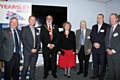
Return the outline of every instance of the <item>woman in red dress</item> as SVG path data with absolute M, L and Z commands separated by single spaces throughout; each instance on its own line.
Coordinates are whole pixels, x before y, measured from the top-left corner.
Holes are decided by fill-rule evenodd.
M 76 66 L 76 54 L 75 56 L 76 46 L 75 34 L 72 30 L 71 32 L 71 24 L 69 22 L 65 22 L 64 24 L 63 22 L 63 31 L 60 32 L 60 36 L 59 47 L 58 55 L 59 54 L 58 66 L 61 68 L 64 68 L 65 70 L 64 76 L 68 76 L 69 79 L 70 77 L 70 69 L 75 66 Z

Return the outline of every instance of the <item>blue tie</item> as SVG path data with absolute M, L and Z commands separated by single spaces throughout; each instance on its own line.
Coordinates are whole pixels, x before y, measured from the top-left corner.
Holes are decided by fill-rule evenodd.
M 19 50 L 18 39 L 17 34 L 15 30 L 14 31 L 13 29 L 14 33 L 15 45 L 15 51 L 18 55 L 19 52 Z
M 84 45 L 84 33 L 82 29 L 80 37 L 80 44 L 83 45 Z
M 112 37 L 113 31 L 114 33 L 113 28 L 115 27 L 111 27 L 110 33 L 109 36 L 109 47 L 111 47 L 110 42 Z

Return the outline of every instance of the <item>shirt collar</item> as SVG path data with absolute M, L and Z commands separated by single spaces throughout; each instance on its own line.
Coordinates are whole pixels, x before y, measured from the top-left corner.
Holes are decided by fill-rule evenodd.
M 30 25 L 28 26 L 32 29 L 34 29 L 34 27 Z
M 15 30 L 15 31 L 17 30 L 10 27 L 11 31 Z
M 48 28 L 49 26 L 52 27 L 52 24 L 48 25 L 47 23 Z
M 97 24 L 99 28 L 100 27 L 101 27 L 103 23 L 99 24 Z
M 117 23 L 113 26 L 111 27 L 114 27 L 113 30 L 117 27 L 118 23 Z
M 82 31 L 85 32 L 86 31 L 86 27 L 85 29 L 81 29 L 81 33 Z

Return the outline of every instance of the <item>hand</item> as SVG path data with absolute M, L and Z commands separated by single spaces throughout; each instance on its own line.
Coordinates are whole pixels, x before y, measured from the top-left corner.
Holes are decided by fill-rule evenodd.
M 36 49 L 32 49 L 31 51 L 32 53 L 36 53 L 38 51 Z
M 97 49 L 101 48 L 100 47 L 100 44 L 96 42 L 92 45 Z
M 113 51 L 109 49 L 106 50 L 109 55 L 112 55 L 113 53 Z
M 87 52 L 89 55 L 91 53 L 91 49 L 88 49 Z
M 76 50 L 76 54 L 80 53 L 78 52 L 80 51 Z
M 53 49 L 54 48 L 54 44 L 50 44 L 49 47 L 49 49 Z
M 75 54 L 75 52 L 72 53 Z
M 60 50 L 59 52 L 58 50 L 58 54 L 61 54 Z

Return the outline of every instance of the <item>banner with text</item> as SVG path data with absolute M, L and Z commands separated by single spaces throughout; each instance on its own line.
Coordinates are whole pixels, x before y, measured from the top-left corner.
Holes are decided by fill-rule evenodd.
M 9 27 L 8 22 L 9 24 L 9 20 L 11 17 L 15 17 L 19 20 L 19 24 L 18 28 L 21 29 L 21 27 L 27 25 L 28 23 L 28 19 L 31 14 L 31 3 L 23 2 L 8 2 L 0 1 L 0 13 L 1 11 L 0 18 L 0 30 L 1 28 L 5 28 Z

